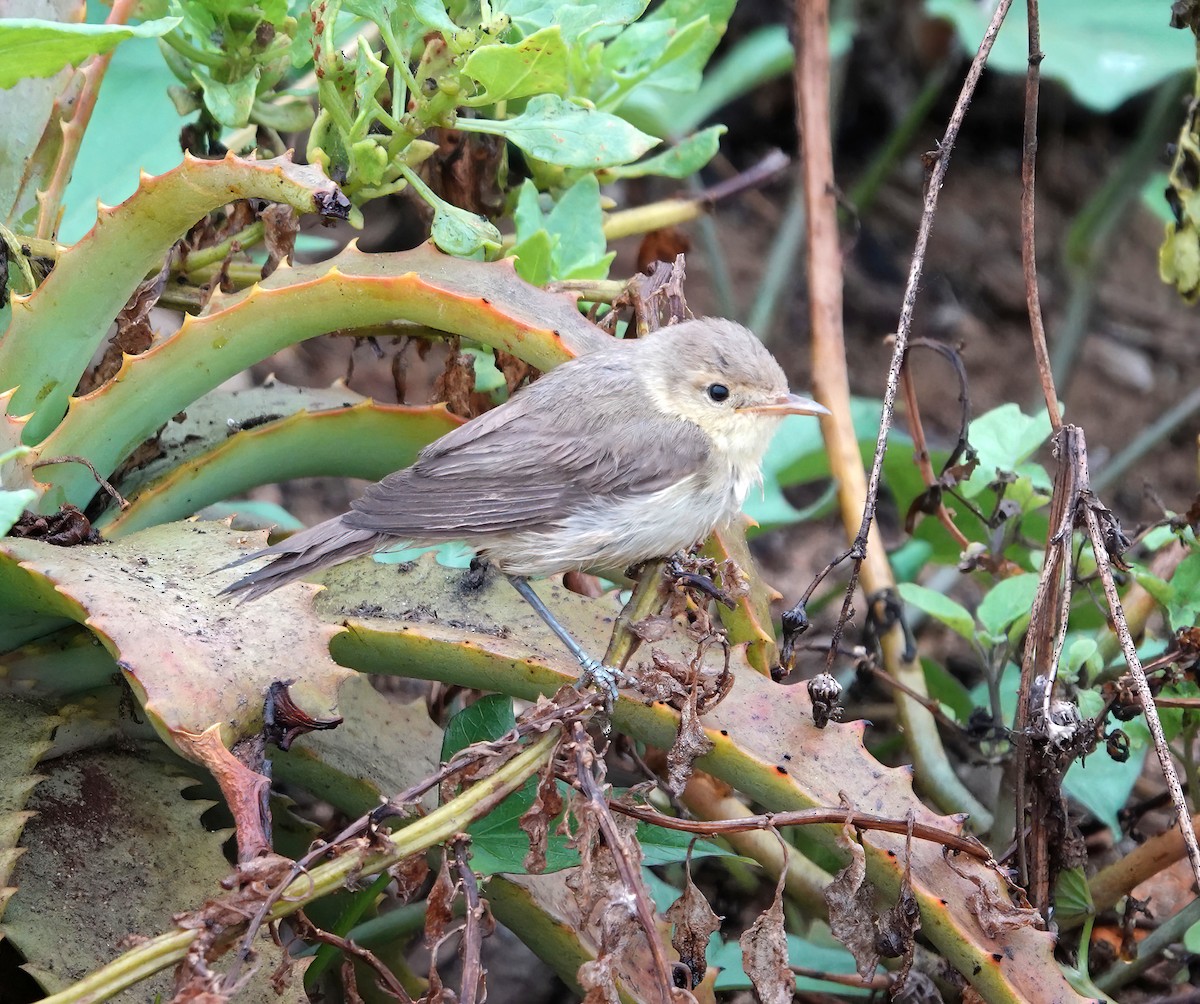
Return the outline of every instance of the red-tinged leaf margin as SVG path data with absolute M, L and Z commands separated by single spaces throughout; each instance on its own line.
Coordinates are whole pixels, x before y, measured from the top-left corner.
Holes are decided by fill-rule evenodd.
M 509 261 L 483 263 L 451 258 L 427 245 L 405 252 L 369 255 L 352 245 L 329 263 L 279 269 L 267 280 L 238 295 L 216 299 L 206 314 L 187 318 L 179 331 L 139 356 L 127 356 L 114 380 L 88 395 L 71 399 L 69 414 L 38 449 L 39 457 L 86 456 L 102 473 L 109 473 L 169 418 L 230 377 L 291 344 L 327 332 L 406 319 L 502 349 L 543 369 L 608 343 L 610 337 L 578 313 L 574 296 L 548 293 L 520 280 Z M 97 491 L 93 477 L 77 464 L 41 469 L 37 478 L 48 487 L 41 508 L 53 509 L 67 502 L 83 506 Z
M 178 238 L 207 213 L 235 199 L 260 198 L 293 206 L 300 212 L 344 216 L 349 204 L 338 188 L 314 166 L 294 164 L 289 156 L 256 162 L 229 154 L 221 161 L 199 160 L 186 153 L 182 165 L 160 176 L 143 175 L 137 192 L 117 207 L 100 206 L 96 224 L 83 239 L 60 255 L 53 271 L 31 296 L 13 296 L 11 324 L 0 342 L 0 369 L 6 390 L 17 388 L 8 408 L 13 414 L 30 416 L 25 435 L 28 445 L 43 439 L 64 414 L 71 393 L 111 323 L 139 283 L 160 262 Z

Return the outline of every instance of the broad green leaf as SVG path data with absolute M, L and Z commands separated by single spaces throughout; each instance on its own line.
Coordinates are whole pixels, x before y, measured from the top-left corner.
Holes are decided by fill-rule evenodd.
M 534 285 L 543 285 L 553 279 L 553 260 L 558 241 L 542 228 L 536 231 L 512 247 L 511 256 L 514 260 L 517 274 L 526 281 Z
M 1023 574 L 1001 580 L 989 589 L 977 608 L 976 615 L 983 628 L 993 637 L 1003 637 L 1012 625 L 1029 616 L 1037 589 L 1039 576 L 1033 574 Z
M 1063 780 L 1063 787 L 1067 794 L 1084 806 L 1101 822 L 1112 830 L 1114 836 L 1122 834 L 1117 813 L 1125 805 L 1142 770 L 1148 749 L 1146 744 L 1135 746 L 1131 744 L 1130 756 L 1124 764 L 1116 762 L 1100 747 L 1084 761 L 1073 762 Z
M 629 27 L 605 50 L 603 62 L 611 72 L 615 86 L 611 95 L 605 94 L 598 97 L 598 104 L 606 109 L 619 107 L 626 95 L 639 86 L 686 93 L 694 92 L 700 86 L 702 70 L 723 32 L 723 27 L 719 30 L 705 16 L 681 26 L 664 19 L 649 19 Z
M 256 66 L 248 74 L 229 82 L 222 82 L 199 70 L 193 71 L 193 77 L 203 92 L 205 105 L 217 122 L 229 128 L 241 128 L 247 124 L 253 105 L 262 69 Z
M 1040 11 L 1041 48 L 1046 57 L 1039 65 L 1043 76 L 1064 83 L 1076 99 L 1094 111 L 1107 112 L 1171 74 L 1195 66 L 1195 41 L 1189 32 L 1168 28 L 1169 9 L 1150 3 L 1121 0 L 1059 0 Z M 1006 18 L 988 60 L 989 69 L 1024 75 L 1027 69 L 1028 49 L 1025 10 L 1020 4 Z M 962 46 L 973 53 L 992 15 L 992 7 L 969 0 L 926 0 L 926 11 L 930 16 L 948 18 L 956 27 Z
M 682 140 L 669 150 L 635 163 L 607 169 L 602 172 L 605 180 L 623 178 L 641 177 L 650 175 L 682 179 L 694 174 L 707 164 L 718 151 L 721 136 L 727 131 L 724 125 L 714 125 Z
M 17 18 L 0 19 L 0 88 L 8 88 L 23 78 L 52 76 L 68 65 L 75 66 L 91 56 L 108 52 L 126 39 L 158 37 L 175 28 L 182 20 L 177 17 L 168 17 L 132 25 L 73 24 L 35 19 Z
M 485 92 L 468 101 L 471 105 L 488 104 L 545 93 L 564 95 L 568 92 L 568 47 L 562 36 L 561 28 L 556 25 L 539 30 L 513 46 L 496 43 L 475 48 L 462 67 L 464 72 L 482 85 Z
M 504 14 L 511 18 L 512 24 L 525 36 L 554 24 L 560 25 L 565 40 L 574 43 L 583 36 L 611 30 L 635 21 L 648 6 L 649 0 L 607 0 L 603 2 L 589 2 L 585 0 L 496 0 L 492 4 L 493 14 Z
M 555 250 L 556 278 L 605 278 L 612 258 L 607 252 L 607 243 L 604 235 L 599 186 L 595 175 L 589 174 L 581 178 L 561 196 L 547 218 L 546 225 L 549 233 L 558 240 Z
M 958 723 L 966 723 L 975 706 L 966 687 L 939 662 L 932 659 L 922 659 L 922 667 L 929 696 L 939 702 Z
M 1194 625 L 1200 615 L 1200 553 L 1191 553 L 1182 560 L 1173 574 L 1170 585 L 1172 592 L 1167 602 L 1167 610 L 1172 630 L 1176 630 Z
M 1054 899 L 1055 905 L 1055 914 L 1061 924 L 1068 929 L 1074 927 L 1084 918 L 1092 916 L 1096 913 L 1089 885 L 1086 870 L 1081 866 L 1067 869 L 1061 872 L 1055 885 Z
M 772 25 L 755 30 L 734 44 L 707 72 L 695 93 L 687 94 L 643 86 L 634 89 L 621 106 L 622 115 L 639 127 L 655 135 L 674 136 L 686 135 L 735 99 L 751 92 L 764 83 L 788 73 L 794 63 L 794 54 L 786 26 Z M 835 30 L 846 21 L 834 19 Z M 849 31 L 842 31 L 843 35 L 849 43 Z
M 1024 415 L 1017 404 L 1009 403 L 998 407 L 972 421 L 969 428 L 969 439 L 978 456 L 978 465 L 969 479 L 960 486 L 965 496 L 974 498 L 996 479 L 997 471 L 1022 473 L 1021 467 L 1050 437 L 1051 427 L 1047 413 L 1044 409 L 1035 416 Z
M 22 489 L 14 491 L 0 491 L 0 537 L 5 536 L 21 515 L 24 510 L 32 507 L 37 498 L 37 492 L 31 489 Z
M 975 622 L 969 611 L 959 603 L 941 593 L 915 583 L 901 583 L 896 587 L 904 601 L 918 608 L 951 629 L 968 641 L 973 640 L 975 632 Z
M 617 116 L 579 105 L 550 94 L 533 97 L 520 115 L 507 120 L 459 119 L 456 126 L 461 130 L 502 135 L 529 156 L 561 167 L 591 169 L 609 167 L 634 161 L 660 141 L 638 130 Z
M 1098 644 L 1093 637 L 1075 638 L 1067 647 L 1065 669 L 1070 679 L 1079 679 L 1084 683 L 1102 668 Z M 1089 671 L 1087 675 L 1081 677 L 1080 673 L 1085 668 Z

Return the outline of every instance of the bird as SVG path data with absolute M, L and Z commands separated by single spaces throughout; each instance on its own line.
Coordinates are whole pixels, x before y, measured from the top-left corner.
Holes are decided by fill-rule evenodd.
M 762 461 L 784 416 L 830 414 L 817 401 L 790 392 L 784 370 L 754 333 L 729 319 L 705 317 L 666 326 L 637 339 L 618 339 L 557 366 L 497 406 L 424 447 L 413 464 L 368 487 L 346 512 L 238 560 L 226 568 L 267 557 L 273 560 L 221 590 L 251 600 L 315 571 L 401 543 L 423 546 L 462 540 L 506 576 L 581 664 L 581 682 L 597 682 L 614 694 L 618 674 L 587 654 L 534 592 L 527 579 L 575 571 L 615 572 L 692 547 L 738 515 L 750 490 L 762 481 Z

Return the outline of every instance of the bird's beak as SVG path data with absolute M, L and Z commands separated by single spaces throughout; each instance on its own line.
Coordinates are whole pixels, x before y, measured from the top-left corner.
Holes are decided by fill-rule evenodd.
M 788 393 L 764 403 L 744 406 L 737 410 L 744 412 L 773 415 L 787 415 L 791 414 L 806 415 L 825 415 L 832 414 L 829 410 L 812 399 L 800 395 Z

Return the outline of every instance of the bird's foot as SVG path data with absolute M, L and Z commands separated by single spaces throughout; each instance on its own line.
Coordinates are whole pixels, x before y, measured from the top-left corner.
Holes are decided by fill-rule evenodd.
M 593 657 L 585 656 L 579 660 L 582 670 L 576 685 L 581 690 L 594 684 L 605 693 L 605 713 L 610 715 L 618 694 L 619 686 L 626 681 L 625 674 L 617 668 L 608 666 Z

